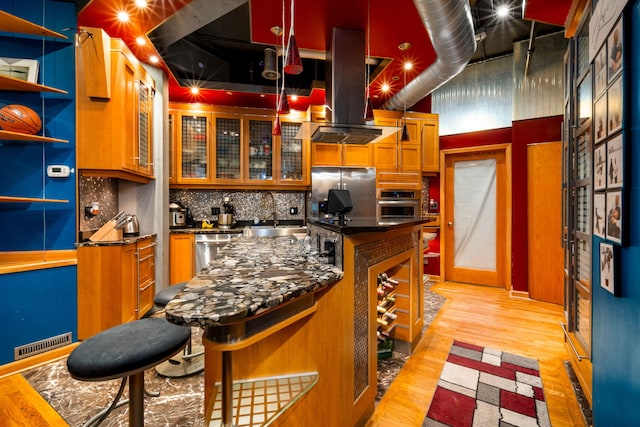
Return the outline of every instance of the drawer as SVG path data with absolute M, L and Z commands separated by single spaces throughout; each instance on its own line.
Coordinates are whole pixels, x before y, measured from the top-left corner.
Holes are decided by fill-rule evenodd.
M 144 316 L 154 305 L 155 290 L 155 281 L 151 281 L 144 284 L 139 288 L 138 296 L 139 316 L 140 318 Z

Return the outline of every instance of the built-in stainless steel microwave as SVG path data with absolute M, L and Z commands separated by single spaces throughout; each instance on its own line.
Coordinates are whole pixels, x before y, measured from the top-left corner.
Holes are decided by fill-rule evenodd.
M 376 211 L 378 220 L 399 219 L 408 219 L 421 218 L 421 192 L 418 190 L 391 190 L 377 189 Z

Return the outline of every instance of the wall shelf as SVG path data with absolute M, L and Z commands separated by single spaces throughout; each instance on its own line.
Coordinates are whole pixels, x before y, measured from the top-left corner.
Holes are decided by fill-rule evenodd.
M 34 135 L 0 130 L 0 141 L 14 141 L 37 142 L 49 142 L 68 143 L 68 140 L 61 139 L 42 136 L 40 135 Z
M 55 32 L 46 28 L 0 10 L 0 27 L 3 31 L 17 33 L 52 37 L 64 39 L 68 39 L 65 35 Z
M 36 83 L 33 83 L 19 79 L 7 76 L 0 75 L 0 90 L 16 91 L 33 92 L 51 92 L 56 93 L 67 94 L 68 92 L 64 90 Z
M 6 196 L 0 195 L 0 202 L 19 203 L 26 203 L 24 202 L 31 203 L 35 202 L 46 203 L 69 203 L 69 200 L 60 199 L 56 199 L 36 198 L 30 197 L 10 196 Z

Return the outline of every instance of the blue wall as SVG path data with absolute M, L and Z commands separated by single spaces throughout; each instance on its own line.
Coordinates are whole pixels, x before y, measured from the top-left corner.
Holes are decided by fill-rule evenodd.
M 0 141 L 0 195 L 69 200 L 68 203 L 0 203 L 0 251 L 74 250 L 76 240 L 76 172 L 68 178 L 50 178 L 46 176 L 46 166 L 54 164 L 67 165 L 75 171 L 76 144 L 75 131 L 75 51 L 73 38 L 77 22 L 74 3 L 50 0 L 1 0 L 0 6 L 2 10 L 67 36 L 67 40 L 50 38 L 43 44 L 42 37 L 35 36 L 0 33 L 0 57 L 35 59 L 39 62 L 38 83 L 64 90 L 67 94 L 10 91 L 0 90 L 0 107 L 9 104 L 23 104 L 35 110 L 41 116 L 45 136 L 65 140 L 69 143 L 47 142 L 24 142 Z M 13 351 L 15 347 L 68 332 L 76 339 L 77 287 L 77 266 L 69 266 L 0 275 L 0 293 L 2 300 L 0 311 L 0 364 L 14 361 Z
M 640 165 L 640 60 L 640 1 L 631 1 L 625 12 L 624 64 L 625 82 L 623 93 L 628 98 L 624 101 L 627 112 L 625 119 L 625 170 L 623 200 L 624 226 L 628 239 L 620 249 L 620 297 L 615 297 L 600 287 L 600 279 L 598 257 L 600 239 L 594 237 L 593 252 L 593 343 L 592 350 L 593 372 L 593 420 L 595 426 L 630 426 L 639 424 L 640 382 L 640 226 L 640 189 L 638 185 L 640 174 L 640 167 L 635 168 L 631 165 Z

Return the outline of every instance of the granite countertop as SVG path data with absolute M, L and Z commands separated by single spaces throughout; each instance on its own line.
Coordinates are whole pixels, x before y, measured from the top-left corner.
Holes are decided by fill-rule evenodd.
M 187 288 L 168 303 L 165 310 L 167 319 L 175 324 L 199 326 L 204 327 L 226 325 L 257 314 L 309 293 L 328 286 L 340 280 L 343 276 L 343 272 L 321 258 L 314 249 L 305 246 L 294 236 L 278 237 L 251 237 L 239 236 L 222 248 L 217 257 L 194 278 L 188 282 Z
M 138 241 L 149 238 L 156 237 L 156 234 L 143 234 L 145 235 L 125 237 L 121 240 L 107 241 L 88 241 L 76 243 L 77 248 L 83 247 L 106 246 L 120 246 L 138 242 Z
M 308 223 L 345 235 L 369 232 L 383 232 L 404 227 L 425 224 L 427 220 L 420 218 L 410 219 L 380 220 L 376 218 L 359 218 L 357 219 L 347 220 L 344 225 L 340 225 L 338 220 L 330 219 L 309 219 Z

